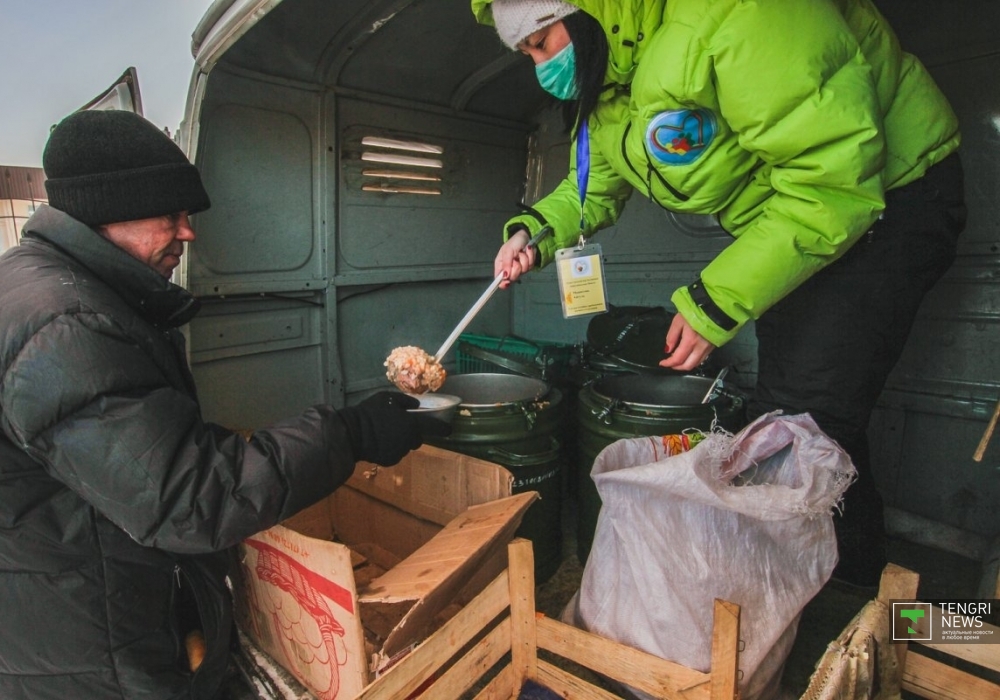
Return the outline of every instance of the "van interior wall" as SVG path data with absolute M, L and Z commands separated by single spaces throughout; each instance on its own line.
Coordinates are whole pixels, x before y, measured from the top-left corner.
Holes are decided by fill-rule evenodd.
M 565 175 L 571 146 L 557 111 L 546 102 L 526 116 L 521 106 L 539 95 L 529 63 L 507 55 L 491 30 L 476 26 L 466 4 L 436 0 L 333 4 L 312 0 L 284 0 L 211 72 L 201 114 L 198 158 L 214 207 L 197 218 L 199 239 L 190 251 L 189 283 L 207 306 L 190 328 L 192 363 L 208 418 L 233 427 L 257 427 L 320 401 L 351 403 L 378 388 L 388 388 L 381 363 L 393 347 L 408 344 L 434 351 L 489 282 L 503 224 L 522 200 L 531 204 Z M 877 0 L 908 50 L 924 60 L 961 117 L 970 218 L 955 266 L 926 299 L 906 351 L 879 402 L 870 430 L 880 486 L 890 507 L 955 529 L 984 544 L 1000 536 L 995 504 L 1000 496 L 1000 438 L 978 463 L 971 457 L 1000 393 L 1000 369 L 995 349 L 1000 343 L 999 245 L 1000 193 L 1000 36 L 1000 7 L 988 0 L 968 0 L 952 5 L 925 0 Z M 677 216 L 634 196 L 618 224 L 594 239 L 603 246 L 609 299 L 615 305 L 667 306 L 673 289 L 690 282 L 729 240 L 710 217 Z M 583 342 L 588 319 L 563 320 L 553 268 L 529 274 L 509 292 L 497 294 L 468 330 L 544 341 Z M 755 341 L 752 324 L 715 356 L 733 368 L 730 379 L 747 390 L 755 383 Z M 441 168 L 391 165 L 361 159 L 366 151 L 440 160 Z M 362 143 L 368 137 L 432 146 L 428 153 Z M 370 174 L 388 168 L 441 178 L 412 180 Z M 313 64 L 301 55 L 315 44 Z
M 338 228 L 335 285 L 338 291 L 338 333 L 348 392 L 353 394 L 386 385 L 382 363 L 393 347 L 414 344 L 434 354 L 489 283 L 501 226 L 523 196 L 527 135 L 524 127 L 449 115 L 445 112 L 351 97 L 337 100 L 338 136 L 340 140 Z M 477 316 L 468 330 L 502 334 L 510 331 L 510 295 L 498 294 Z M 381 163 L 375 159 L 416 158 L 410 163 Z M 446 355 L 446 366 L 450 366 L 455 352 Z M 423 167 L 424 161 L 440 167 Z
M 207 308 L 191 326 L 191 357 L 197 381 L 204 387 L 206 414 L 235 427 L 254 427 L 318 402 L 351 403 L 375 390 L 389 388 L 383 362 L 393 347 L 414 344 L 434 353 L 492 279 L 492 263 L 503 222 L 523 197 L 528 125 L 495 118 L 456 117 L 449 111 L 375 94 L 327 90 L 229 67 L 216 69 L 202 109 L 200 163 L 214 206 L 198 217 L 199 239 L 188 261 L 190 284 Z M 500 294 L 476 317 L 469 332 L 509 334 L 511 295 Z

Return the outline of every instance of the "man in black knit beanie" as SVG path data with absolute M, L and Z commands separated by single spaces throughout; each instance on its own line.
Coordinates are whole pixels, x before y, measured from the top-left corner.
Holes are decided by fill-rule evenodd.
M 232 639 L 232 608 L 226 581 L 231 547 L 328 495 L 349 477 L 357 460 L 391 466 L 421 444 L 424 432 L 447 433 L 447 426 L 406 411 L 419 403 L 413 397 L 384 391 L 348 408 L 317 405 L 277 424 L 256 429 L 250 440 L 203 419 L 179 328 L 199 310 L 196 298 L 169 280 L 194 232 L 188 216 L 211 206 L 198 171 L 167 135 L 138 115 L 118 110 L 73 113 L 53 130 L 43 156 L 49 199 L 25 224 L 21 244 L 0 257 L 0 597 L 0 699 L 58 698 L 115 699 L 220 698 Z M 203 639 L 204 654 L 188 657 L 184 638 Z

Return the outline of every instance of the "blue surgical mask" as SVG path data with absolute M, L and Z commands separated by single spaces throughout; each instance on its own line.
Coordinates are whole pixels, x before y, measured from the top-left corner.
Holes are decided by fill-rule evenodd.
M 571 41 L 567 46 L 550 59 L 535 66 L 537 78 L 542 88 L 560 100 L 574 100 L 580 95 L 576 82 L 576 71 L 575 52 Z

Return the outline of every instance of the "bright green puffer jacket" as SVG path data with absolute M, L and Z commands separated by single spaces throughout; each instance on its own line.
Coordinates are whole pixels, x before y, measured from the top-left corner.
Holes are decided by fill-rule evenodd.
M 817 271 L 837 259 L 869 228 L 884 207 L 884 191 L 911 182 L 959 147 L 958 118 L 919 60 L 901 50 L 892 29 L 869 0 L 572 0 L 574 4 L 599 20 L 609 40 L 608 89 L 589 120 L 591 166 L 584 210 L 585 236 L 614 223 L 633 190 L 675 212 L 717 215 L 720 224 L 736 238 L 701 273 L 700 283 L 676 290 L 670 300 L 696 331 L 717 346 L 729 341 L 748 320 L 755 319 Z M 556 250 L 576 244 L 581 231 L 575 143 L 566 180 L 533 207 L 556 231 L 539 246 L 541 266 L 553 261 Z M 533 234 L 544 224 L 529 212 L 508 221 L 507 234 L 522 225 Z M 491 0 L 471 0 L 477 21 L 492 25 Z

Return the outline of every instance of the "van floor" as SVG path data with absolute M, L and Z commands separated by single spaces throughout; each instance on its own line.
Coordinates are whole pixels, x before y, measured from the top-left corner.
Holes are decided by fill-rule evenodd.
M 842 630 L 873 596 L 857 590 L 850 590 L 831 580 L 804 609 L 793 648 L 786 662 L 782 680 L 784 700 L 799 698 L 807 688 L 811 675 L 830 642 L 837 638 Z M 976 598 L 982 571 L 981 562 L 891 537 L 888 548 L 890 561 L 918 573 L 920 577 L 918 594 L 922 599 L 963 598 Z M 564 495 L 561 513 L 562 524 L 562 562 L 555 574 L 536 588 L 536 608 L 546 616 L 559 618 L 581 582 L 583 567 L 577 556 L 575 499 Z M 573 673 L 586 674 L 587 679 L 621 695 L 621 689 L 574 666 Z

